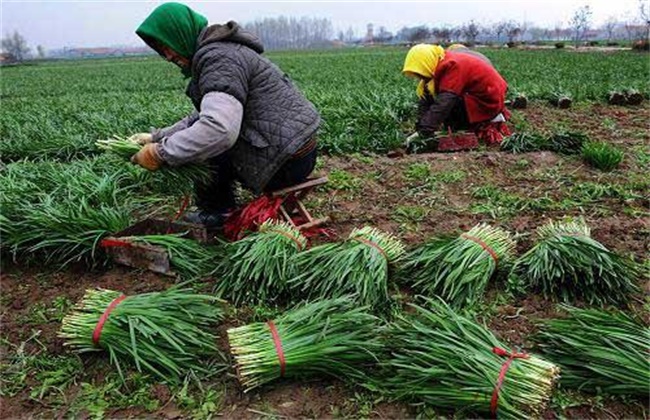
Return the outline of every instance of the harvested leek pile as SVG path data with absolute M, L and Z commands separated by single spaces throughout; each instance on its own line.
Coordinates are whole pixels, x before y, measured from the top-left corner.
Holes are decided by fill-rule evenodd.
M 404 254 L 404 245 L 394 236 L 371 227 L 352 230 L 346 242 L 323 244 L 297 254 L 291 261 L 294 273 L 288 283 L 293 292 L 310 299 L 338 297 L 353 294 L 358 302 L 376 308 L 390 301 L 388 286 L 389 268 Z
M 133 363 L 139 372 L 145 370 L 156 374 L 168 381 L 177 381 L 191 371 L 206 372 L 207 368 L 201 361 L 219 355 L 216 345 L 216 338 L 212 332 L 214 324 L 223 317 L 218 298 L 194 293 L 191 289 L 174 287 L 164 291 L 128 296 L 116 291 L 106 290 L 88 290 L 72 312 L 63 319 L 59 336 L 65 340 L 65 345 L 80 353 L 88 352 L 107 351 L 120 376 L 124 377 L 122 362 Z
M 542 291 L 546 297 L 556 298 L 566 302 L 572 302 L 576 300 L 584 300 L 591 304 L 621 303 L 626 301 L 630 295 L 639 291 L 636 280 L 640 275 L 640 270 L 637 264 L 610 251 L 600 243 L 590 237 L 590 230 L 582 218 L 573 221 L 561 222 L 550 222 L 536 230 L 540 240 L 514 264 L 510 278 L 526 287 Z
M 573 388 L 594 393 L 601 392 L 608 394 L 627 395 L 647 398 L 650 384 L 650 328 L 641 321 L 620 311 L 606 311 L 598 309 L 581 309 L 565 306 L 564 308 L 569 314 L 568 318 L 541 321 L 541 330 L 536 336 L 539 346 L 549 359 L 561 366 L 562 370 L 561 385 L 567 388 Z
M 286 282 L 290 271 L 289 259 L 307 247 L 307 239 L 294 227 L 285 222 L 266 221 L 260 226 L 258 231 L 236 242 L 226 243 L 224 247 L 225 257 L 220 260 L 215 273 L 219 278 L 215 290 L 217 295 L 237 304 L 247 303 L 251 304 L 276 302 L 284 296 L 287 290 Z
M 563 130 L 551 134 L 548 139 L 548 149 L 554 152 L 567 155 L 576 154 L 580 154 L 582 150 L 583 144 L 590 140 L 588 136 L 582 132 L 578 131 L 567 131 Z
M 399 315 L 397 321 L 390 326 L 386 341 L 393 353 L 384 365 L 384 370 L 380 385 L 393 397 L 421 402 L 442 410 L 455 409 L 458 416 L 467 417 L 490 415 L 494 417 L 518 419 L 540 417 L 549 401 L 559 374 L 557 366 L 535 355 L 515 352 L 498 341 L 492 333 L 483 326 L 455 312 L 442 301 L 426 300 L 428 308 L 411 304 L 414 312 Z
M 144 146 L 133 141 L 118 136 L 114 136 L 110 139 L 102 140 L 97 140 L 95 144 L 99 149 L 110 152 L 117 155 L 122 157 L 128 159 L 139 151 Z
M 511 263 L 515 252 L 515 243 L 510 234 L 502 229 L 483 224 L 479 224 L 457 238 L 445 240 L 433 240 L 412 251 L 401 268 L 401 277 L 407 280 L 417 292 L 426 296 L 439 296 L 453 307 L 460 308 L 474 304 L 481 299 L 488 283 L 498 268 Z
M 193 189 L 194 179 L 182 176 L 177 170 L 149 172 L 109 154 L 97 157 L 77 160 L 69 163 L 53 162 L 18 162 L 10 164 L 0 172 L 0 205 L 11 229 L 2 227 L 2 239 L 0 247 L 13 253 L 16 259 L 36 258 L 63 265 L 73 262 L 82 261 L 89 264 L 100 264 L 106 261 L 98 246 L 102 238 L 125 229 L 135 221 L 136 216 L 167 218 L 179 209 L 180 193 L 187 193 Z
M 502 150 L 513 153 L 524 153 L 538 151 L 546 149 L 548 145 L 547 139 L 541 135 L 536 133 L 518 132 L 504 138 L 500 146 Z
M 379 319 L 368 313 L 366 307 L 361 307 L 347 297 L 304 304 L 288 311 L 272 321 L 264 323 L 255 323 L 227 330 L 230 350 L 235 360 L 239 380 L 246 392 L 281 377 L 303 377 L 313 375 L 326 375 L 343 379 L 363 377 L 365 367 L 375 362 L 377 353 L 382 347 L 376 330 L 379 326 Z
M 213 246 L 205 246 L 194 240 L 190 239 L 184 238 L 177 234 L 167 234 L 163 235 L 150 235 L 132 236 L 120 238 L 122 240 L 134 243 L 142 243 L 163 248 L 167 251 L 170 262 L 172 266 L 182 277 L 190 279 L 198 278 L 208 274 L 212 271 L 215 263 L 221 259 L 221 251 L 217 248 Z
M 175 184 L 181 184 L 189 179 L 203 183 L 208 183 L 211 177 L 209 169 L 206 164 L 196 163 L 172 167 L 164 164 L 161 168 L 165 178 L 170 178 L 164 182 L 171 182 Z M 95 143 L 98 148 L 126 159 L 129 159 L 144 146 L 125 138 L 114 136 L 113 138 L 104 140 L 99 140 Z

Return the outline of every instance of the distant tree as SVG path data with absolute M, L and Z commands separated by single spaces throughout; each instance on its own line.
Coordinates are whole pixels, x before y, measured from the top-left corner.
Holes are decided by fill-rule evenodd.
M 493 25 L 485 25 L 481 27 L 481 33 L 482 37 L 485 42 L 490 42 L 492 41 L 493 33 Z
M 420 42 L 424 41 L 429 38 L 430 34 L 431 34 L 429 30 L 426 26 L 420 26 L 412 28 L 408 35 L 407 41 L 412 42 Z
M 301 49 L 313 47 L 320 47 L 326 45 L 333 37 L 334 31 L 330 20 L 325 18 L 313 18 L 303 17 L 299 19 L 282 16 L 276 18 L 267 18 L 243 25 L 246 29 L 258 35 L 268 50 L 281 49 Z
M 553 30 L 554 38 L 558 42 L 561 38 L 562 33 L 563 35 L 564 29 L 561 24 L 562 23 L 556 23 Z
M 411 28 L 407 27 L 402 27 L 402 28 L 398 30 L 395 36 L 396 39 L 400 41 L 407 41 L 410 34 L 410 32 Z
M 549 38 L 550 31 L 548 29 L 537 27 L 529 27 L 528 32 L 532 41 L 535 42 Z
M 462 33 L 466 42 L 471 45 L 475 44 L 477 38 L 481 31 L 480 26 L 472 20 L 470 22 L 462 27 Z
M 525 40 L 528 32 L 530 27 L 532 27 L 532 23 L 530 22 L 523 21 L 519 26 L 520 30 L 519 35 L 518 35 L 521 40 Z
M 501 21 L 496 23 L 493 30 L 497 38 L 497 43 L 501 43 L 501 36 L 506 33 L 508 25 L 509 24 L 505 21 Z
M 1 40 L 2 49 L 6 52 L 10 54 L 14 57 L 16 61 L 20 62 L 27 58 L 30 50 L 24 37 L 16 31 L 11 35 L 9 35 Z
M 442 27 L 440 28 L 436 28 L 432 29 L 431 33 L 438 41 L 439 42 L 447 43 L 451 41 L 452 33 L 452 29 L 447 27 Z
M 353 42 L 355 39 L 355 33 L 352 27 L 351 26 L 346 30 L 345 37 L 345 41 L 349 43 Z
M 650 41 L 650 7 L 645 0 L 639 0 L 639 16 L 645 27 L 645 34 L 644 38 L 646 41 Z
M 631 41 L 630 42 L 634 39 L 636 26 L 637 26 L 636 22 L 632 19 L 626 19 L 623 25 L 623 28 L 625 32 L 627 41 Z
M 393 38 L 394 37 L 392 33 L 393 32 L 388 31 L 384 26 L 379 27 L 379 31 L 375 37 L 375 41 L 381 43 L 390 42 Z
M 585 5 L 577 9 L 574 13 L 573 17 L 570 19 L 569 24 L 573 31 L 575 46 L 578 47 L 580 42 L 585 39 L 585 35 L 589 29 L 591 23 L 592 11 L 589 5 Z
M 451 29 L 451 40 L 456 41 L 460 41 L 462 33 L 462 27 L 454 27 L 452 28 Z
M 520 25 L 516 22 L 511 20 L 505 23 L 505 32 L 507 36 L 509 44 L 510 43 L 516 42 L 521 33 L 521 29 Z
M 616 18 L 612 16 L 610 16 L 604 23 L 601 28 L 604 33 L 606 34 L 608 43 L 611 42 L 614 36 L 614 33 L 618 25 L 618 22 Z
M 45 58 L 45 49 L 42 45 L 38 45 L 37 48 L 37 54 L 39 59 L 41 59 Z
M 547 28 L 548 29 L 544 29 L 543 38 L 545 40 L 550 40 L 552 37 L 553 32 L 552 30 Z

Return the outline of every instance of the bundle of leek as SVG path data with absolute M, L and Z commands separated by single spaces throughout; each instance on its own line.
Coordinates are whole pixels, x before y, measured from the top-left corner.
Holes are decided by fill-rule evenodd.
M 635 279 L 641 275 L 637 264 L 614 253 L 597 241 L 590 237 L 590 230 L 582 218 L 573 221 L 559 222 L 550 222 L 537 229 L 539 241 L 514 264 L 511 273 L 511 278 L 527 287 L 540 290 L 548 297 L 557 298 L 566 302 L 572 302 L 576 300 L 585 300 L 592 304 L 619 303 L 626 301 L 631 294 L 639 290 Z
M 276 302 L 286 295 L 287 287 L 286 283 L 290 270 L 289 259 L 307 247 L 307 239 L 294 227 L 285 222 L 267 221 L 260 226 L 258 231 L 238 241 L 224 244 L 224 250 L 226 257 L 222 258 L 215 271 L 218 281 L 215 288 L 217 295 L 237 304 L 247 303 L 251 304 Z
M 293 292 L 308 299 L 329 298 L 353 294 L 359 303 L 377 308 L 389 302 L 390 298 L 388 283 L 390 266 L 404 254 L 404 245 L 394 236 L 371 227 L 352 230 L 347 241 L 320 245 L 295 255 L 291 260 L 293 267 L 293 274 L 288 283 Z
M 564 308 L 570 315 L 566 318 L 540 321 L 541 329 L 535 337 L 541 350 L 552 360 L 562 367 L 561 385 L 568 388 L 574 388 L 589 392 L 647 397 L 650 380 L 650 328 L 639 319 L 617 310 L 606 311 L 598 309 L 581 309 L 565 306 Z
M 65 339 L 65 344 L 80 353 L 106 350 L 119 373 L 123 377 L 122 362 L 132 362 L 139 371 L 148 370 L 169 381 L 179 380 L 190 371 L 206 372 L 207 368 L 201 360 L 219 355 L 216 345 L 216 338 L 212 332 L 215 323 L 223 317 L 223 311 L 218 299 L 211 296 L 198 294 L 187 288 L 173 287 L 165 291 L 126 296 L 119 292 L 108 290 L 87 290 L 84 296 L 71 313 L 64 318 L 59 336 Z
M 426 300 L 428 308 L 411 304 L 413 312 L 400 315 L 395 323 L 389 326 L 386 344 L 393 353 L 385 364 L 380 386 L 391 395 L 397 398 L 418 401 L 443 410 L 456 409 L 456 414 L 472 417 L 487 415 L 517 419 L 539 417 L 547 405 L 559 375 L 559 367 L 534 355 L 516 352 L 507 348 L 485 327 L 464 316 L 458 314 L 442 301 Z
M 488 283 L 498 268 L 508 265 L 514 259 L 515 243 L 510 234 L 502 229 L 483 224 L 479 224 L 457 238 L 444 240 L 433 240 L 411 251 L 401 269 L 401 277 L 408 281 L 417 292 L 426 296 L 439 296 L 455 308 L 472 305 L 481 299 Z
M 309 375 L 328 375 L 343 379 L 350 378 L 358 379 L 364 377 L 365 368 L 376 361 L 376 355 L 383 346 L 376 330 L 379 326 L 379 319 L 367 312 L 367 307 L 361 307 L 348 297 L 342 297 L 337 299 L 325 300 L 304 304 L 288 311 L 272 321 L 264 323 L 255 323 L 228 330 L 230 350 L 235 359 L 237 371 L 240 382 L 246 391 L 250 390 L 281 377 L 303 377 Z

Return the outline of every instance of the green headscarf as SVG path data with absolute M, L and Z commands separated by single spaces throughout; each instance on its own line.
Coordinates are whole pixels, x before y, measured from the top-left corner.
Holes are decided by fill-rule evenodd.
M 159 53 L 156 43 L 160 43 L 170 48 L 181 56 L 190 60 L 196 51 L 197 39 L 201 31 L 207 26 L 208 22 L 207 18 L 197 13 L 187 6 L 179 3 L 164 3 L 156 8 L 143 22 L 136 31 L 136 34 L 142 38 L 148 45 Z

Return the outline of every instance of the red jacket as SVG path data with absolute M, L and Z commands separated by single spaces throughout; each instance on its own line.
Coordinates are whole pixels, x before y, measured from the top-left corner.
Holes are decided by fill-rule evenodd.
M 474 55 L 460 52 L 447 51 L 444 58 L 437 66 L 434 78 L 436 93 L 451 92 L 463 98 L 469 122 L 473 124 L 490 120 L 502 112 L 505 107 L 505 99 L 507 88 L 507 83 L 489 63 Z

